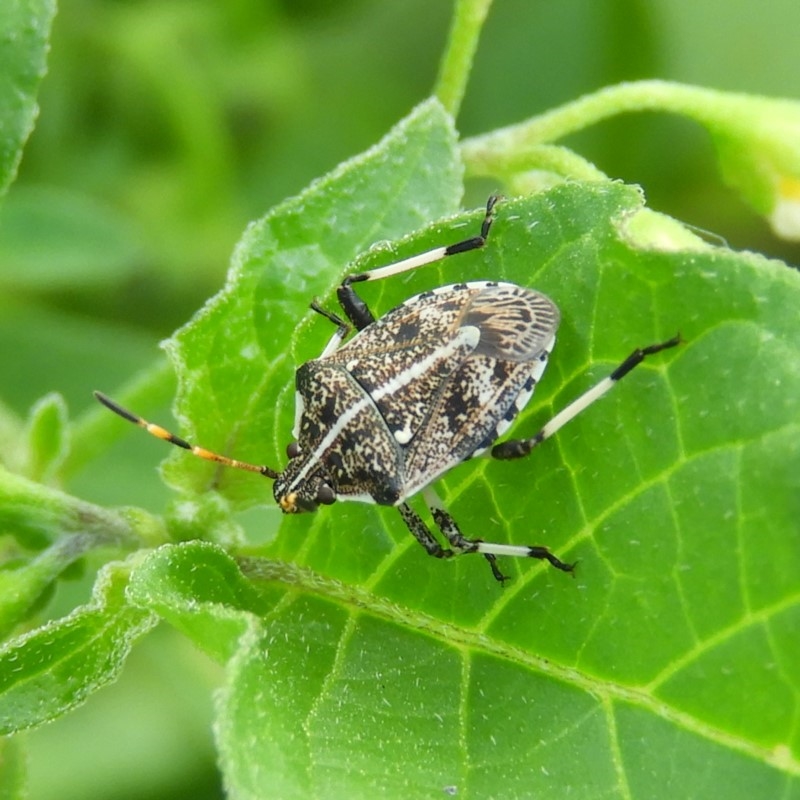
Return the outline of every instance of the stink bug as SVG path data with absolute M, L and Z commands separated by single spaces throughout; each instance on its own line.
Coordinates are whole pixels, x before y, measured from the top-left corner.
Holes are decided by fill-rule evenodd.
M 522 458 L 604 394 L 648 356 L 679 344 L 679 337 L 633 351 L 613 372 L 557 414 L 535 436 L 495 444 L 530 398 L 543 373 L 555 342 L 560 313 L 554 303 L 541 293 L 506 282 L 476 281 L 444 286 L 420 293 L 377 320 L 355 290 L 355 284 L 393 276 L 486 245 L 497 197 L 489 199 L 479 235 L 371 271 L 347 276 L 336 292 L 348 322 L 313 302 L 311 308 L 332 322 L 337 329 L 319 357 L 300 366 L 296 374 L 296 407 L 292 441 L 287 448 L 289 461 L 283 471 L 239 461 L 192 444 L 126 410 L 98 391 L 95 397 L 114 412 L 156 436 L 210 461 L 262 474 L 274 481 L 274 497 L 285 513 L 307 512 L 342 499 L 397 507 L 408 528 L 430 556 L 445 558 L 467 553 L 483 553 L 497 581 L 506 580 L 497 564 L 496 555 L 541 558 L 560 570 L 571 573 L 575 565 L 561 561 L 545 547 L 494 543 L 466 537 L 430 485 L 456 464 L 483 453 L 497 459 Z M 449 548 L 441 545 L 407 500 L 420 491 Z M 345 343 L 352 326 L 357 334 Z

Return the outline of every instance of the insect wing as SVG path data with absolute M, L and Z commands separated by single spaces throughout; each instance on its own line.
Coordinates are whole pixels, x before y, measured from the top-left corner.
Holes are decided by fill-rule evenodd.
M 474 327 L 481 333 L 475 349 L 442 386 L 441 391 L 431 404 L 426 422 L 406 452 L 406 492 L 415 493 L 456 464 L 483 451 L 507 430 L 518 413 L 528 402 L 546 367 L 548 356 L 554 344 L 559 320 L 558 309 L 545 295 L 510 284 L 483 284 L 481 289 L 473 295 L 460 321 L 462 328 Z

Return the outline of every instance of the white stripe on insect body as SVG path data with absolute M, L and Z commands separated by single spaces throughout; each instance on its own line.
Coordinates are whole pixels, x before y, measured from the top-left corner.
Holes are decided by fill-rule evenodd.
M 391 379 L 373 393 L 372 397 L 376 402 L 396 393 L 414 380 L 427 373 L 432 366 L 439 362 L 446 361 L 453 355 L 461 351 L 467 352 L 475 349 L 480 339 L 480 331 L 472 326 L 463 326 L 457 331 L 450 342 L 443 346 L 436 349 L 428 356 Z
M 356 417 L 371 404 L 370 397 L 366 396 L 352 405 L 346 411 L 327 432 L 319 444 L 311 454 L 304 458 L 304 465 L 292 482 L 286 488 L 287 493 L 294 492 L 306 479 L 310 471 L 317 468 L 319 463 L 319 457 L 325 453 L 340 434 Z

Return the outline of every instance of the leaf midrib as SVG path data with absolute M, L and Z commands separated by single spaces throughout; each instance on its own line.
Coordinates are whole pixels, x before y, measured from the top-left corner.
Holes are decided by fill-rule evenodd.
M 592 695 L 604 704 L 620 702 L 636 706 L 696 735 L 795 777 L 800 777 L 800 763 L 785 749 L 768 749 L 679 710 L 651 694 L 654 681 L 645 687 L 633 688 L 587 674 L 574 667 L 568 667 L 493 638 L 478 630 L 471 630 L 442 621 L 416 610 L 401 606 L 360 587 L 350 586 L 297 565 L 263 559 L 240 559 L 239 563 L 244 573 L 252 579 L 283 583 L 300 590 L 295 596 L 279 604 L 282 613 L 305 593 L 332 601 L 350 614 L 350 627 L 354 630 L 357 617 L 366 614 L 402 627 L 422 632 L 440 643 L 455 649 L 468 661 L 474 651 L 501 659 L 576 687 Z M 705 649 L 718 644 L 752 624 L 760 624 L 774 614 L 800 603 L 800 593 L 771 606 L 746 614 L 730 626 L 709 638 Z M 691 654 L 696 655 L 699 651 L 695 647 Z M 662 683 L 666 673 L 661 673 Z

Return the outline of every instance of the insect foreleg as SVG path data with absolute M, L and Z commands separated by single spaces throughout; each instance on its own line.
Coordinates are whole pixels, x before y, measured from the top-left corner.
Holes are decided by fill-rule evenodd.
M 343 320 L 337 315 L 325 309 L 314 300 L 310 305 L 311 309 L 327 319 L 337 326 L 337 329 L 318 358 L 321 359 L 330 355 L 338 349 L 343 341 L 351 330 L 351 326 Z
M 635 350 L 613 372 L 567 406 L 542 427 L 534 436 L 527 439 L 510 440 L 494 446 L 491 451 L 491 457 L 498 459 L 511 459 L 523 457 L 529 454 L 534 447 L 552 436 L 566 424 L 613 388 L 616 384 L 620 380 L 649 356 L 666 349 L 676 346 L 682 341 L 679 334 L 667 341 Z
M 481 248 L 485 245 L 493 219 L 493 210 L 499 198 L 491 195 L 487 203 L 485 216 L 481 226 L 480 234 L 448 246 L 436 248 L 389 265 L 366 272 L 347 276 L 337 291 L 339 301 L 347 317 L 359 331 L 376 321 L 375 317 L 366 304 L 358 295 L 352 285 L 355 283 L 378 280 L 409 271 L 434 263 L 449 256 Z

